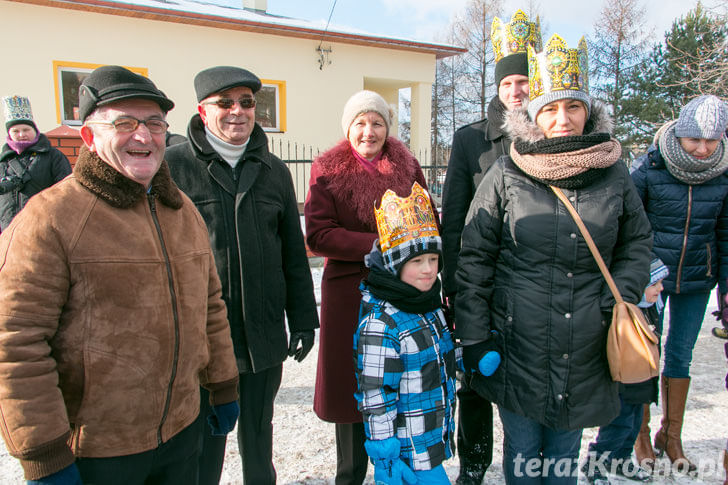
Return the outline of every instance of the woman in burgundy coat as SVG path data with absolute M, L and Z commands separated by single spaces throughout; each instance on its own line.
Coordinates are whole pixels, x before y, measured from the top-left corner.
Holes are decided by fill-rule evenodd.
M 312 164 L 309 191 L 304 207 L 307 244 L 313 252 L 326 258 L 323 276 L 320 340 L 314 402 L 314 410 L 321 419 L 336 424 L 337 463 L 336 484 L 361 484 L 366 476 L 368 458 L 364 448 L 365 436 L 362 418 L 354 398 L 356 386 L 352 345 L 358 317 L 361 294 L 358 288 L 360 281 L 368 274 L 363 261 L 378 236 L 374 214 L 374 201 L 379 201 L 387 189 L 392 189 L 400 196 L 407 196 L 414 181 L 425 187 L 425 179 L 418 162 L 403 143 L 388 135 L 392 116 L 391 108 L 380 95 L 371 91 L 360 91 L 351 97 L 344 107 L 342 126 L 345 139 L 318 157 Z

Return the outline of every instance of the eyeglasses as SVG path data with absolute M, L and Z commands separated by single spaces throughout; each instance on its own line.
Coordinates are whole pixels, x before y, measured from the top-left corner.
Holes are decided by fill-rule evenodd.
M 223 109 L 232 109 L 235 104 L 238 102 L 242 109 L 248 109 L 255 108 L 256 104 L 255 98 L 248 96 L 235 100 L 228 98 L 220 98 L 216 100 L 207 101 L 200 104 L 209 105 L 214 104 Z
M 162 134 L 166 132 L 169 126 L 167 122 L 163 120 L 155 118 L 144 120 L 140 120 L 136 118 L 128 116 L 123 116 L 111 121 L 87 121 L 86 124 L 101 124 L 113 127 L 118 133 L 132 133 L 136 131 L 140 124 L 144 124 L 151 134 Z

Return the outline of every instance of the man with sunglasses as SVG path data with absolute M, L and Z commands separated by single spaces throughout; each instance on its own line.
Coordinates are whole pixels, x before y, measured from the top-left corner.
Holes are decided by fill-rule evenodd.
M 240 406 L 242 411 L 238 424 L 238 445 L 242 459 L 244 484 L 275 484 L 276 474 L 272 461 L 272 421 L 274 400 L 282 380 L 282 364 L 288 355 L 301 362 L 314 345 L 314 331 L 318 326 L 317 310 L 292 178 L 285 164 L 267 150 L 268 140 L 263 130 L 255 121 L 255 95 L 261 87 L 261 80 L 249 71 L 238 67 L 218 66 L 201 71 L 194 79 L 198 107 L 188 126 L 188 142 L 168 148 L 166 156 L 176 183 L 193 200 L 207 224 L 218 270 L 222 284 L 240 377 Z M 225 437 L 212 435 L 203 428 L 203 449 L 200 459 L 200 485 L 217 484 L 220 478 L 225 450 Z M 210 408 L 203 396 L 201 420 Z M 286 333 L 286 320 L 290 337 Z
M 20 460 L 29 484 L 59 485 L 102 484 L 109 485 L 196 484 L 199 443 L 199 386 L 207 388 L 214 411 L 210 425 L 219 434 L 233 430 L 238 414 L 237 388 L 238 374 L 219 280 L 204 222 L 192 202 L 174 185 L 163 157 L 167 130 L 166 113 L 175 105 L 148 79 L 118 66 L 103 66 L 90 73 L 79 90 L 79 109 L 83 125 L 79 131 L 84 142 L 72 175 L 33 197 L 0 237 L 0 410 L 3 417 L 0 428 L 10 453 Z

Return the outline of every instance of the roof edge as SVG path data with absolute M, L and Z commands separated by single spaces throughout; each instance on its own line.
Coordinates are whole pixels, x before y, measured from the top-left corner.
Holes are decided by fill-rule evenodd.
M 88 11 L 98 13 L 210 27 L 316 40 L 410 51 L 433 54 L 440 59 L 467 52 L 467 48 L 369 35 L 326 31 L 319 29 L 284 25 L 197 13 L 101 0 L 7 0 L 12 2 L 59 8 Z

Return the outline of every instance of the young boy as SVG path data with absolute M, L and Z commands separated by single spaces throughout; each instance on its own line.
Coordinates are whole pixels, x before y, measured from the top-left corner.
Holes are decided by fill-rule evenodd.
M 651 464 L 647 461 L 639 462 L 642 457 L 638 456 L 638 463 L 632 462 L 631 457 L 633 447 L 642 427 L 643 413 L 649 421 L 649 403 L 657 402 L 658 378 L 653 378 L 639 384 L 619 384 L 621 407 L 620 414 L 609 424 L 600 428 L 595 442 L 589 444 L 589 457 L 583 469 L 589 482 L 596 485 L 606 485 L 610 483 L 606 475 L 607 470 L 631 480 L 645 482 L 651 479 L 650 467 L 654 466 L 654 453 Z M 651 262 L 650 273 L 650 281 L 639 304 L 648 322 L 659 332 L 659 314 L 662 310 L 663 305 L 660 294 L 663 289 L 662 281 L 668 274 L 668 269 L 658 257 Z M 649 429 L 646 422 L 645 427 L 649 447 Z
M 367 437 L 365 447 L 374 466 L 374 482 L 390 484 L 410 483 L 427 484 L 450 484 L 442 463 L 452 456 L 455 408 L 455 373 L 460 360 L 443 312 L 439 278 L 442 245 L 428 194 L 416 182 L 409 197 L 400 198 L 388 190 L 382 198 L 380 209 L 375 209 L 379 237 L 366 261 L 371 273 L 360 287 L 363 295 L 360 311 L 360 323 L 354 337 L 358 390 L 355 395 L 362 413 Z

